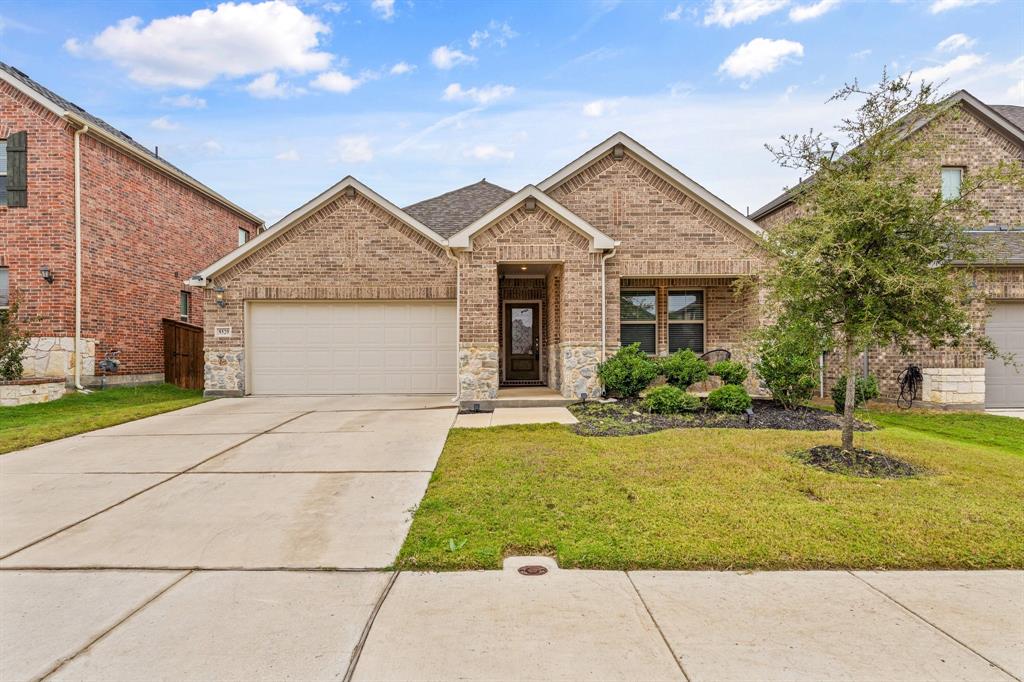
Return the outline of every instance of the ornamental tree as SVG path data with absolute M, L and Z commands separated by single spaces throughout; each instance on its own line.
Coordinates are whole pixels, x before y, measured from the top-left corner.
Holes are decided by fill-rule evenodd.
M 972 340 L 989 356 L 998 353 L 991 341 L 971 328 L 968 305 L 977 292 L 972 290 L 973 266 L 980 254 L 978 245 L 963 228 L 984 224 L 985 213 L 975 200 L 978 191 L 994 183 L 1007 183 L 1024 190 L 1024 175 L 1019 165 L 1001 164 L 965 172 L 959 197 L 943 198 L 939 185 L 940 165 L 938 150 L 943 143 L 939 121 L 964 114 L 938 97 L 932 84 L 915 85 L 910 75 L 891 79 L 884 71 L 880 83 L 863 90 L 856 81 L 836 91 L 829 102 L 859 102 L 852 114 L 840 120 L 833 137 L 819 132 L 782 136 L 778 145 L 765 145 L 782 167 L 804 170 L 809 178 L 795 187 L 795 218 L 769 231 L 765 240 L 771 259 L 765 276 L 770 314 L 812 328 L 824 349 L 841 351 L 846 376 L 856 376 L 856 357 L 873 345 L 893 345 L 907 353 L 914 342 L 925 342 L 933 347 L 956 346 Z M 848 381 L 842 420 L 842 448 L 853 450 L 855 381 Z

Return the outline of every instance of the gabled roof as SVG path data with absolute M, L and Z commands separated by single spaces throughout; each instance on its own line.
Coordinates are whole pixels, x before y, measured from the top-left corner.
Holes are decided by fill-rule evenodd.
M 982 251 L 979 265 L 1024 265 L 1024 227 L 1015 228 L 993 228 L 968 231 L 969 236 L 975 241 Z
M 458 232 L 514 194 L 514 192 L 483 180 L 478 182 L 405 207 L 404 211 L 444 237 L 448 237 Z
M 445 239 L 425 225 L 402 210 L 353 177 L 348 176 L 343 179 L 285 217 L 257 236 L 193 276 L 186 284 L 194 286 L 203 286 L 209 283 L 210 279 L 282 235 L 306 218 L 329 204 L 350 188 L 363 195 L 402 222 L 440 246 L 447 246 Z
M 89 133 L 109 143 L 191 187 L 232 211 L 259 225 L 263 223 L 262 219 L 231 202 L 213 190 L 137 142 L 127 134 L 35 81 L 26 74 L 13 66 L 0 62 L 0 81 L 6 82 L 56 115 L 73 123 L 80 128 L 89 125 Z
M 941 113 L 958 104 L 965 107 L 989 125 L 1013 141 L 1024 146 L 1024 108 L 1012 105 L 988 105 L 982 102 L 965 90 L 959 90 L 942 101 L 940 109 L 932 115 L 921 119 L 908 128 L 907 134 L 913 133 L 925 126 Z M 814 177 L 804 180 L 756 210 L 750 215 L 750 219 L 757 220 L 768 215 L 792 202 L 801 189 Z
M 617 243 L 610 237 L 591 225 L 564 206 L 533 185 L 528 185 L 521 190 L 449 238 L 447 243 L 452 248 L 472 249 L 472 237 L 477 233 L 513 211 L 528 198 L 534 198 L 537 203 L 581 233 L 590 238 L 593 250 L 613 249 Z
M 620 131 L 610 137 L 538 184 L 538 188 L 545 193 L 549 191 L 607 155 L 617 146 L 621 145 L 636 157 L 682 191 L 695 197 L 725 221 L 754 237 L 758 238 L 764 233 L 761 228 L 726 202 L 680 171 L 656 155 L 631 137 Z

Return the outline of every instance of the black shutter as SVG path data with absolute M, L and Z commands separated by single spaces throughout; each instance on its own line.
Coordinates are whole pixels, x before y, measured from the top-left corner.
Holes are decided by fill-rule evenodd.
M 10 134 L 7 139 L 7 206 L 12 208 L 21 207 L 27 207 L 27 132 L 22 131 Z

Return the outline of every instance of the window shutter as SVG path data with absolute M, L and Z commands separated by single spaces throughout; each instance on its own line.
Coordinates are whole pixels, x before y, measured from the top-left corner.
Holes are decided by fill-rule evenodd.
M 7 206 L 12 208 L 19 207 L 27 207 L 27 132 L 22 131 L 10 134 L 7 139 Z

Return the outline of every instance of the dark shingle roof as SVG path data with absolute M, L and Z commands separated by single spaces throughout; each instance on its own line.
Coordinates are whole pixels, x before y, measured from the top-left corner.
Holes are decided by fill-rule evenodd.
M 1014 265 L 1024 265 L 1024 226 L 1015 228 L 988 228 L 970 232 L 971 236 L 978 242 L 981 250 L 979 262 L 983 264 Z
M 214 191 L 187 173 L 146 147 L 135 141 L 132 137 L 100 118 L 88 112 L 78 105 L 61 96 L 37 82 L 20 70 L 10 65 L 0 61 L 0 70 L 12 77 L 19 82 L 59 108 L 72 113 L 88 122 L 90 126 L 100 129 L 124 143 L 142 155 L 148 157 L 171 172 L 219 197 Z M 249 214 L 239 207 L 235 206 L 221 197 L 225 203 L 235 210 L 245 213 L 247 218 L 259 220 L 256 216 Z
M 403 210 L 445 238 L 452 236 L 512 196 L 514 192 L 488 182 L 484 179 L 478 182 L 405 207 Z
M 988 105 L 994 110 L 1019 128 L 1024 129 L 1024 106 L 1008 105 Z

